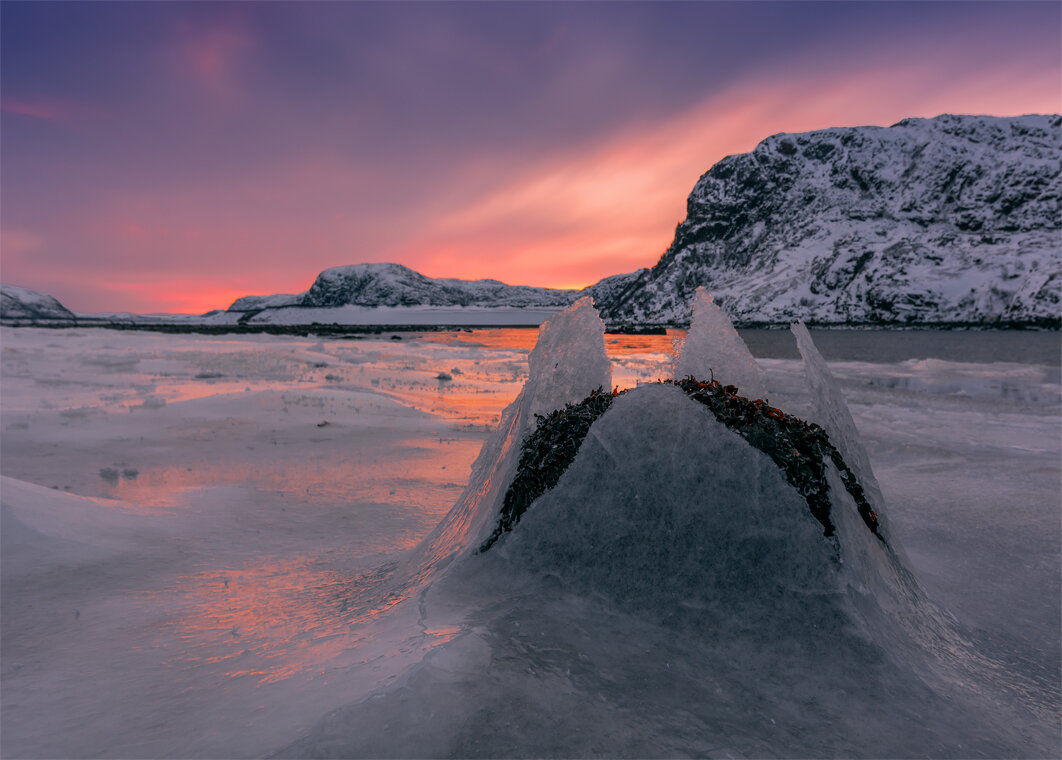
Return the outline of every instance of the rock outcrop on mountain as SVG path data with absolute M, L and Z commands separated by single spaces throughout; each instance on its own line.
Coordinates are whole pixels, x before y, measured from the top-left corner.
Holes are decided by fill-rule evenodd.
M 1059 324 L 1062 281 L 1062 177 L 1062 116 L 1038 115 L 1008 118 L 946 115 L 931 119 L 906 119 L 891 127 L 835 128 L 800 134 L 778 134 L 763 141 L 750 153 L 726 157 L 700 178 L 688 199 L 687 218 L 678 226 L 673 243 L 654 267 L 615 281 L 597 301 L 607 322 L 688 324 L 688 302 L 698 286 L 706 287 L 732 319 L 748 323 L 787 323 L 797 319 L 819 324 Z
M 52 296 L 14 285 L 2 284 L 0 288 L 0 318 L 7 320 L 28 321 L 53 321 L 57 320 L 72 321 L 76 319 L 75 315 Z

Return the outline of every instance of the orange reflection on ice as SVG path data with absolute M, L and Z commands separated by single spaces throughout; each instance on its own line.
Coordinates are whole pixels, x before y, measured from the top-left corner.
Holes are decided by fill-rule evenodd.
M 480 347 L 490 350 L 522 350 L 530 351 L 536 344 L 538 337 L 538 328 L 491 328 L 452 332 L 426 333 L 416 336 L 421 340 L 449 345 L 458 345 Z M 671 354 L 674 340 L 685 335 L 685 330 L 669 328 L 666 335 L 625 335 L 610 333 L 605 334 L 606 350 L 610 356 L 624 356 L 637 353 L 654 353 Z
M 665 335 L 622 335 L 609 333 L 605 334 L 606 351 L 610 358 L 625 357 L 637 354 L 659 354 L 668 355 L 672 353 L 675 341 L 685 337 L 685 330 L 669 328 Z
M 115 469 L 113 482 L 98 481 L 101 497 L 115 498 L 150 513 L 161 507 L 202 512 L 204 519 L 234 519 L 232 510 L 219 505 L 218 498 L 201 499 L 186 493 L 197 489 L 239 487 L 243 499 L 254 502 L 240 517 L 246 527 L 260 529 L 266 538 L 282 534 L 289 521 L 320 520 L 322 524 L 366 517 L 378 520 L 386 519 L 391 531 L 385 546 L 394 550 L 408 549 L 443 515 L 463 488 L 468 476 L 468 467 L 479 449 L 478 437 L 451 436 L 445 438 L 405 438 L 391 445 L 380 445 L 379 450 L 321 446 L 310 456 L 295 458 L 288 456 L 201 459 L 193 466 L 148 467 L 129 477 Z M 353 535 L 361 552 L 379 549 L 365 536 Z M 241 496 L 226 496 L 220 503 L 240 502 Z
M 386 583 L 393 567 L 384 567 L 355 577 L 324 567 L 308 556 L 289 560 L 250 564 L 232 570 L 210 570 L 179 578 L 176 587 L 150 594 L 152 601 L 163 604 L 177 602 L 178 614 L 165 625 L 178 643 L 179 653 L 167 663 L 174 668 L 190 665 L 209 666 L 232 678 L 253 677 L 259 685 L 301 674 L 320 675 L 342 654 L 353 652 L 366 635 L 365 626 L 408 597 L 392 591 Z

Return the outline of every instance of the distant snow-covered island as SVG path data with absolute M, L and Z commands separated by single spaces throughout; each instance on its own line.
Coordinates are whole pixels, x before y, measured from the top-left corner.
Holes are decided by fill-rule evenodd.
M 585 295 L 593 298 L 608 326 L 687 326 L 690 302 L 696 288 L 705 287 L 738 326 L 782 326 L 799 319 L 816 326 L 1062 327 L 1062 148 L 1062 115 L 1006 117 L 942 115 L 933 119 L 906 119 L 890 127 L 850 127 L 768 137 L 750 153 L 725 157 L 701 177 L 687 200 L 687 218 L 678 225 L 673 242 L 654 267 L 612 276 L 579 291 L 510 285 L 494 280 L 435 279 L 393 262 L 326 268 L 305 293 L 243 296 L 226 308 L 196 315 L 73 314 L 51 296 L 4 285 L 1 318 L 6 324 L 76 323 L 167 329 L 290 330 L 319 324 L 341 327 L 536 326 Z

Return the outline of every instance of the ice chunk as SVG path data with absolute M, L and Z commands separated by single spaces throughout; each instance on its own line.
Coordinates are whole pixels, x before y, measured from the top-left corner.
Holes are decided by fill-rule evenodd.
M 611 389 L 611 366 L 605 350 L 604 325 L 590 297 L 585 297 L 541 325 L 537 344 L 529 356 L 530 373 L 528 385 L 531 414 L 546 414 L 569 403 L 579 401 L 598 388 Z
M 868 500 L 880 518 L 882 514 L 883 498 L 853 418 L 838 384 L 815 345 L 802 320 L 790 325 L 804 363 L 804 372 L 811 394 L 811 419 L 825 429 L 831 441 L 853 471 L 866 492 Z
M 696 290 L 692 303 L 692 322 L 676 364 L 675 377 L 680 378 L 692 376 L 706 381 L 712 377 L 722 383 L 737 386 L 741 395 L 752 399 L 766 397 L 766 386 L 761 369 L 726 315 L 714 302 L 712 295 L 701 287 Z
M 407 559 L 400 574 L 409 588 L 419 587 L 459 554 L 479 546 L 493 528 L 501 508 L 505 492 L 513 478 L 519 458 L 522 441 L 535 424 L 534 414 L 547 414 L 569 403 L 580 401 L 597 388 L 611 388 L 611 370 L 604 343 L 604 326 L 590 298 L 584 297 L 543 324 L 536 344 L 529 357 L 529 379 L 515 400 L 504 410 L 498 428 L 485 443 L 475 462 L 465 491 L 444 519 Z
M 769 617 L 780 614 L 778 595 L 781 589 L 801 589 L 790 601 L 795 606 L 806 602 L 802 594 L 812 589 L 827 591 L 840 587 L 830 557 L 833 549 L 801 495 L 788 483 L 775 463 L 721 423 L 704 406 L 687 399 L 680 389 L 669 385 L 647 385 L 620 396 L 592 427 L 576 458 L 557 486 L 534 502 L 506 543 L 509 561 L 534 573 L 550 573 L 615 600 L 674 612 L 676 604 L 694 599 L 698 605 L 723 604 L 734 598 L 750 605 L 762 591 Z

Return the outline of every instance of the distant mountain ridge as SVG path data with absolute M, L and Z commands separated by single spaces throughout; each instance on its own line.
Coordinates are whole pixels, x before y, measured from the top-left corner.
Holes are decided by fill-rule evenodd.
M 799 134 L 778 134 L 763 141 L 750 153 L 725 157 L 701 177 L 688 198 L 687 218 L 678 226 L 673 243 L 653 268 L 641 271 L 599 303 L 606 322 L 686 323 L 690 299 L 698 286 L 705 286 L 729 315 L 739 322 L 787 323 L 799 318 L 818 323 L 920 324 L 997 322 L 1059 324 L 1062 277 L 1061 173 L 1062 118 L 1056 115 L 1007 118 L 945 115 L 932 119 L 906 119 L 891 127 L 835 128 Z
M 574 302 L 580 292 L 523 286 L 511 286 L 496 280 L 470 280 L 429 278 L 405 266 L 391 263 L 377 263 L 335 267 L 322 271 L 307 292 L 297 295 L 251 296 L 238 299 L 229 307 L 229 311 L 248 311 L 296 306 L 310 308 L 334 308 L 346 306 L 381 307 L 458 307 L 563 308 Z

